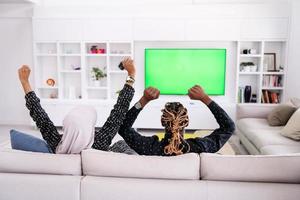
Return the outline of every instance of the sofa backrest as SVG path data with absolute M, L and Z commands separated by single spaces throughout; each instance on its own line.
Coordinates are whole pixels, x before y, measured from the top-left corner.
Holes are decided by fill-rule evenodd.
M 0 151 L 0 173 L 19 173 L 46 174 L 69 175 L 82 175 L 81 163 L 81 159 L 80 155 L 51 154 L 47 153 L 41 153 L 29 152 L 14 150 L 8 151 Z
M 178 156 L 167 157 L 159 156 L 150 156 L 130 155 L 118 153 L 100 151 L 96 150 L 86 150 L 82 152 L 82 160 L 83 174 L 86 175 L 97 176 L 120 177 L 145 178 L 172 179 L 199 180 L 200 158 L 198 154 L 191 153 Z
M 246 156 L 240 155 L 236 156 L 211 154 L 207 153 L 203 153 L 200 155 L 201 163 L 201 179 L 206 180 L 229 181 L 261 182 L 271 182 L 294 183 L 300 183 L 300 154 L 282 155 L 261 155 L 257 156 L 245 155 Z

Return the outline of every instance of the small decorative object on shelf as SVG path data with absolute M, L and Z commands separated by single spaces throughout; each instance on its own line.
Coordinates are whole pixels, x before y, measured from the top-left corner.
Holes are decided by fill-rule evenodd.
M 49 96 L 51 99 L 55 99 L 59 97 L 58 96 L 56 92 L 54 92 L 49 95 Z
M 48 85 L 53 87 L 55 84 L 55 80 L 51 78 L 50 78 L 46 80 L 47 85 Z
M 101 85 L 100 82 L 101 79 L 107 76 L 107 74 L 103 72 L 100 68 L 94 67 L 92 69 L 93 76 L 95 80 L 94 81 L 94 85 L 98 87 Z
M 90 53 L 95 54 L 97 54 L 98 50 L 97 46 L 96 45 L 92 45 L 94 46 L 91 46 L 90 51 Z
M 245 85 L 244 94 L 244 99 L 245 103 L 249 103 L 251 98 L 251 87 L 252 86 L 248 85 L 246 87 Z
M 252 62 L 243 62 L 241 63 L 240 64 L 240 71 L 243 72 L 256 72 L 257 70 L 257 65 L 256 65 Z
M 266 53 L 265 52 L 263 61 L 264 65 L 264 71 L 273 72 L 279 71 L 276 68 L 276 53 Z
M 104 54 L 105 53 L 105 49 L 103 48 L 98 48 L 98 46 L 97 45 L 93 45 L 92 47 L 91 45 L 90 52 L 90 53 L 95 54 Z
M 252 94 L 252 96 L 250 102 L 253 103 L 257 103 L 257 95 L 256 94 Z
M 73 64 L 71 64 L 72 69 L 75 70 L 81 70 L 81 67 Z
M 245 54 L 256 54 L 257 52 L 257 50 L 255 49 L 243 49 L 242 53 Z

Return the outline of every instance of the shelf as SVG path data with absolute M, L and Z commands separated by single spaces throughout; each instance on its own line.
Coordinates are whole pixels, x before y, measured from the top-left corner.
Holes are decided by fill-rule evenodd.
M 261 73 L 259 72 L 239 72 L 240 75 L 258 75 Z
M 111 70 L 113 71 L 109 71 L 109 73 L 116 74 L 126 74 L 126 71 L 116 70 Z
M 244 57 L 249 58 L 254 57 L 259 58 L 263 56 L 260 54 L 240 54 L 240 57 Z
M 50 57 L 57 56 L 57 54 L 50 54 L 44 53 L 46 54 L 36 54 L 36 56 L 43 57 Z
M 262 90 L 282 90 L 285 88 L 281 87 L 262 87 Z
M 72 57 L 81 56 L 81 54 L 59 54 L 59 56 L 68 57 Z
M 64 73 L 81 73 L 81 70 L 62 70 L 59 72 Z
M 133 55 L 131 54 L 115 54 L 111 53 L 110 55 L 109 53 L 109 56 L 122 57 L 130 57 Z
M 104 86 L 103 87 L 99 86 L 100 87 L 94 86 L 90 86 L 88 87 L 87 88 L 87 89 L 92 90 L 107 90 L 108 88 Z
M 114 91 L 122 89 L 127 73 L 126 71 L 121 71 L 118 66 L 123 57 L 133 57 L 133 46 L 132 41 L 127 42 L 107 41 L 58 41 L 50 43 L 46 41 L 44 42 L 36 42 L 34 52 L 36 76 L 35 75 L 37 85 L 42 87 L 37 88 L 38 96 L 45 102 L 57 103 L 61 104 L 66 103 L 75 104 L 85 102 L 106 103 L 111 103 L 114 96 Z M 93 66 L 101 69 L 109 76 L 103 80 L 99 86 L 93 83 L 91 70 L 92 71 Z M 47 86 L 45 82 L 48 78 L 52 78 L 61 84 L 55 85 L 55 87 Z M 103 53 L 91 53 L 91 46 L 95 46 Z M 80 67 L 80 70 L 74 70 L 74 67 Z M 54 99 L 51 97 L 60 97 Z
M 263 75 L 284 75 L 284 72 L 263 72 Z
M 86 54 L 87 57 L 103 57 L 107 56 L 107 54 Z

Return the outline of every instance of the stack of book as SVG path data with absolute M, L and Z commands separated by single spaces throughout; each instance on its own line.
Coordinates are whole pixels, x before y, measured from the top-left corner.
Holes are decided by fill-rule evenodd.
M 262 94 L 261 101 L 263 103 L 280 103 L 280 94 L 278 92 L 266 90 L 262 90 Z
M 282 77 L 277 75 L 265 75 L 263 78 L 263 86 L 266 87 L 281 87 L 282 85 Z

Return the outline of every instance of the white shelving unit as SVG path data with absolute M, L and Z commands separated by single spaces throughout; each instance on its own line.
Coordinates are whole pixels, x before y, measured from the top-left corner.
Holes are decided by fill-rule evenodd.
M 262 105 L 273 103 L 280 103 L 284 100 L 285 84 L 285 80 L 287 65 L 287 41 L 283 40 L 277 41 L 238 41 L 237 46 L 237 73 L 236 96 L 237 102 L 241 105 L 257 104 Z M 256 94 L 257 102 L 245 102 L 244 95 L 243 93 L 245 86 L 251 86 L 252 94 Z M 276 71 L 271 71 L 267 68 L 265 55 L 270 53 L 275 54 L 275 61 Z M 252 63 L 258 68 L 253 67 L 252 70 L 246 67 L 246 68 L 241 65 L 241 63 L 247 64 Z M 245 54 L 244 49 L 250 49 L 254 50 L 254 54 Z
M 118 91 L 122 89 L 127 73 L 119 69 L 118 66 L 121 60 L 126 56 L 133 57 L 133 41 L 89 41 L 85 42 L 79 41 L 39 41 L 34 43 L 34 56 L 35 78 L 35 85 L 40 98 L 47 101 L 59 102 L 74 102 L 74 100 L 102 100 L 107 101 L 116 99 Z M 93 66 L 99 68 L 105 72 L 107 76 L 101 80 L 100 86 L 95 85 L 92 75 L 92 70 Z M 48 79 L 54 80 L 55 84 L 52 86 L 47 84 Z M 97 51 L 91 51 L 92 46 L 96 47 Z

